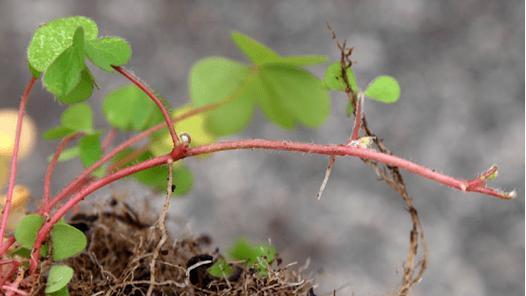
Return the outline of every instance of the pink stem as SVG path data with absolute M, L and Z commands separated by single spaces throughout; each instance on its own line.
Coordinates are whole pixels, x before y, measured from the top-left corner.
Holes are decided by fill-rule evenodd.
M 135 160 L 149 150 L 149 146 L 145 144 L 145 146 L 138 148 L 130 153 L 126 155 L 117 161 L 113 162 L 112 164 L 107 167 L 106 173 L 108 174 L 113 172 L 133 161 Z
M 17 162 L 19 149 L 24 116 L 28 98 L 31 91 L 37 79 L 34 77 L 32 77 L 27 85 L 21 98 L 20 104 L 18 112 L 16 131 L 13 150 L 10 169 L 10 175 L 8 189 L 5 203 L 2 212 L 2 219 L 0 227 L 0 242 L 4 241 L 5 234 L 10 210 L 11 207 L 13 194 L 16 181 L 17 166 Z
M 188 157 L 228 150 L 253 149 L 261 149 L 278 150 L 337 156 L 353 156 L 386 164 L 386 165 L 395 166 L 450 187 L 464 191 L 469 191 L 482 193 L 502 199 L 510 199 L 514 197 L 514 192 L 508 193 L 499 191 L 485 187 L 468 187 L 470 180 L 460 180 L 437 172 L 425 167 L 395 156 L 360 147 L 355 147 L 344 145 L 326 145 L 281 141 L 276 141 L 260 139 L 251 139 L 253 140 L 228 141 L 210 144 L 188 149 L 186 156 Z
M 86 169 L 53 198 L 47 208 L 42 207 L 39 211 L 39 214 L 48 211 L 59 202 L 74 192 L 78 184 L 82 183 L 91 173 L 114 157 L 120 152 L 140 141 L 146 138 L 155 132 L 165 127 L 165 123 L 161 123 L 146 130 L 134 136 L 117 146 L 98 161 Z M 212 110 L 220 106 L 220 103 L 214 103 L 190 110 L 178 116 L 174 117 L 173 122 L 177 122 L 198 114 Z
M 362 110 L 364 101 L 364 97 L 363 93 L 360 92 L 359 96 L 358 94 L 358 99 L 356 103 L 355 122 L 355 123 L 351 137 L 349 141 L 349 143 L 358 139 L 359 135 L 359 131 L 361 127 L 362 117 Z
M 11 261 L 7 264 L 13 264 L 13 265 L 5 277 L 4 276 L 0 282 L 0 286 L 3 286 L 5 283 L 7 281 L 14 275 L 20 265 L 21 264 L 17 261 L 13 260 L 8 260 Z
M 170 134 L 173 142 L 173 147 L 176 147 L 180 141 L 178 136 L 175 130 L 173 122 L 170 115 L 168 111 L 157 96 L 147 87 L 138 79 L 128 72 L 123 68 L 119 66 L 113 66 L 113 68 L 124 76 L 138 87 L 147 95 L 151 98 L 161 111 Z
M 69 143 L 70 141 L 79 136 L 80 134 L 76 133 L 66 137 L 62 139 L 55 152 L 52 159 L 48 165 L 44 180 L 43 199 L 43 208 L 49 209 L 50 184 L 52 176 L 61 153 Z M 48 213 L 44 213 L 45 216 Z
M 169 154 L 151 159 L 129 167 L 125 168 L 92 183 L 85 187 L 56 211 L 53 215 L 42 227 L 38 233 L 31 257 L 31 263 L 30 270 L 32 274 L 35 271 L 38 263 L 40 248 L 54 224 L 62 218 L 67 212 L 88 195 L 101 188 L 115 181 L 140 171 L 164 164 L 171 159 L 177 160 L 183 157 L 185 149 L 180 149 L 178 155 Z
M 359 136 L 359 131 L 361 127 L 362 119 L 362 111 L 364 100 L 364 95 L 361 91 L 358 95 L 358 99 L 356 102 L 355 121 L 352 133 L 346 145 L 351 145 L 353 141 L 358 140 Z M 335 164 L 336 158 L 333 154 L 329 158 L 324 178 L 321 185 L 317 195 L 317 199 L 320 200 L 323 193 L 327 185 L 332 172 L 333 167 Z
M 38 264 L 40 248 L 55 223 L 64 216 L 67 212 L 88 195 L 101 188 L 115 181 L 127 176 L 165 163 L 171 160 L 176 161 L 183 158 L 230 150 L 253 149 L 261 149 L 286 151 L 335 156 L 351 156 L 374 161 L 401 168 L 434 181 L 459 190 L 478 192 L 504 199 L 509 199 L 514 197 L 513 193 L 506 193 L 485 187 L 468 187 L 470 180 L 460 180 L 437 172 L 404 159 L 391 155 L 364 148 L 345 145 L 327 145 L 282 141 L 276 141 L 258 139 L 236 141 L 227 141 L 191 148 L 180 146 L 171 153 L 166 155 L 154 158 L 120 170 L 90 184 L 84 188 L 55 212 L 53 216 L 44 224 L 38 233 L 31 256 L 30 273 L 36 272 Z
M 4 285 L 1 287 L 6 290 L 7 290 L 6 296 L 10 296 L 21 295 L 26 296 L 24 295 L 29 295 L 28 293 L 19 289 L 18 288 L 20 284 L 23 279 L 23 273 L 24 272 L 20 273 L 19 274 L 14 282 L 9 285 L 10 286 Z
M 13 259 L 3 259 L 1 260 L 0 261 L 0 266 L 2 265 L 11 264 L 16 261 Z
M 1 287 L 4 288 L 2 289 L 10 291 L 7 294 L 6 292 L 6 296 L 20 295 L 25 296 L 29 295 L 28 293 L 19 289 L 18 290 L 19 281 L 18 281 L 9 286 L 5 285 Z M 17 294 L 12 294 L 15 293 Z
M 498 171 L 498 167 L 495 165 L 493 165 L 487 170 L 481 174 L 480 174 L 478 178 L 476 178 L 469 182 L 468 187 L 468 188 L 481 186 L 487 182 L 488 178 Z
M 15 240 L 14 236 L 10 236 L 7 240 L 2 243 L 0 247 L 0 256 L 3 256 L 8 249 L 14 244 L 16 240 Z
M 152 133 L 163 128 L 164 125 L 157 125 L 129 139 L 118 146 L 102 157 L 102 158 L 86 169 L 51 200 L 47 208 L 43 207 L 40 212 L 41 213 L 48 211 L 60 201 L 68 196 L 76 189 L 78 184 L 82 183 L 85 178 L 89 177 L 90 174 L 105 163 L 110 160 L 114 157 L 120 152 L 124 150 L 134 144 L 146 138 Z
M 105 151 L 110 147 L 113 141 L 117 134 L 117 130 L 114 128 L 112 128 L 108 133 L 104 139 L 101 145 L 102 145 L 102 150 Z

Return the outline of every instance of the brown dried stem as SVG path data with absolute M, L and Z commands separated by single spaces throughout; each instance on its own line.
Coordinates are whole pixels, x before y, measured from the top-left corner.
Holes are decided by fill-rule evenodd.
M 161 234 L 161 237 L 158 242 L 153 252 L 152 257 L 149 268 L 150 268 L 150 285 L 147 292 L 146 296 L 151 296 L 156 283 L 155 273 L 156 273 L 155 267 L 157 258 L 162 247 L 166 242 L 168 237 L 166 227 L 166 219 L 169 208 L 173 190 L 173 169 L 172 165 L 173 161 L 170 159 L 167 163 L 168 173 L 167 192 L 161 213 L 157 222 L 156 225 Z M 157 227 L 155 227 L 152 233 L 156 232 Z M 156 234 L 152 234 L 154 239 Z
M 379 177 L 401 196 L 405 203 L 411 219 L 412 225 L 410 232 L 409 245 L 403 272 L 402 281 L 398 291 L 398 295 L 410 295 L 412 287 L 421 280 L 427 266 L 428 254 L 428 249 L 427 244 L 417 210 L 412 199 L 408 193 L 405 183 L 398 167 L 382 164 L 371 160 L 361 159 L 367 164 L 376 172 Z M 358 99 L 356 94 L 352 89 L 349 81 L 347 77 L 347 69 L 352 66 L 352 62 L 350 58 L 353 48 L 346 48 L 346 42 L 341 43 L 337 40 L 335 31 L 327 23 L 327 26 L 332 35 L 332 39 L 335 40 L 337 46 L 340 51 L 340 57 L 341 73 L 346 87 L 345 91 L 350 102 L 354 107 L 353 113 L 355 117 L 355 126 L 350 141 L 357 139 L 358 132 L 356 127 L 361 128 L 367 137 L 372 137 L 374 144 L 374 148 L 383 153 L 392 154 L 390 150 L 385 146 L 382 140 L 375 135 L 368 126 L 365 114 L 362 112 L 363 98 Z M 423 251 L 421 260 L 415 263 L 415 260 L 418 255 L 418 245 L 422 245 Z

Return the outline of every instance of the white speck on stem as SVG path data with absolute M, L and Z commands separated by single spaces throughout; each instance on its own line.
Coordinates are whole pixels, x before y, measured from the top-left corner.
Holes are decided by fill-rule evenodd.
M 189 134 L 187 133 L 181 133 L 180 136 L 181 141 L 187 145 L 191 143 L 191 138 Z

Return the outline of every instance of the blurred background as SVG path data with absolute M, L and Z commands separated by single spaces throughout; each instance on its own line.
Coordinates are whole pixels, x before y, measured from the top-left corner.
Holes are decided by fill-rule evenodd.
M 324 23 L 329 22 L 339 36 L 355 48 L 353 55 L 358 83 L 363 87 L 377 74 L 395 75 L 402 86 L 402 97 L 398 103 L 389 106 L 369 101 L 365 109 L 370 125 L 396 154 L 454 176 L 471 177 L 497 162 L 501 173 L 496 182 L 505 189 L 518 189 L 518 198 L 512 201 L 501 201 L 474 194 L 465 194 L 404 173 L 410 194 L 414 197 L 429 244 L 430 256 L 429 267 L 414 295 L 524 295 L 524 9 L 524 1 L 427 1 L 421 0 L 341 1 L 126 1 L 42 1 L 0 0 L 0 108 L 15 108 L 29 75 L 25 60 L 25 50 L 33 31 L 39 24 L 58 17 L 83 14 L 96 20 L 102 34 L 113 34 L 127 38 L 135 51 L 129 68 L 171 101 L 174 106 L 187 103 L 187 73 L 194 62 L 206 56 L 217 55 L 238 59 L 245 59 L 230 40 L 230 32 L 238 29 L 284 54 L 325 54 L 335 61 L 339 54 Z M 376 178 L 375 174 L 359 160 L 339 158 L 322 201 L 315 200 L 328 161 L 323 157 L 285 153 L 242 151 L 220 153 L 208 158 L 187 161 L 195 175 L 194 191 L 172 204 L 172 219 L 195 233 L 210 233 L 216 246 L 225 250 L 236 237 L 243 236 L 260 243 L 271 239 L 286 262 L 297 261 L 301 265 L 310 257 L 310 271 L 318 283 L 317 293 L 322 294 L 338 288 L 338 295 L 383 295 L 393 290 L 399 283 L 408 243 L 410 220 L 401 198 Z M 254 137 L 324 143 L 342 143 L 351 132 L 352 122 L 345 115 L 345 97 L 334 94 L 332 115 L 321 128 L 284 131 L 270 124 L 258 113 L 249 128 L 236 138 Z M 41 191 L 47 156 L 53 152 L 56 144 L 39 140 L 33 153 L 22 160 L 18 177 L 38 197 Z M 39 133 L 56 125 L 63 108 L 38 86 L 29 101 L 28 113 L 34 120 Z M 91 101 L 97 111 L 107 90 L 125 83 L 123 79 L 94 70 L 100 89 Z M 80 163 L 72 162 L 59 166 L 53 188 L 63 185 L 81 168 Z M 139 186 L 122 182 L 109 189 L 133 196 L 150 198 L 152 204 L 160 202 Z M 94 194 L 92 200 L 109 195 L 107 191 Z M 314 67 L 312 71 L 321 76 L 324 67 Z M 98 114 L 98 127 L 105 128 L 103 118 Z

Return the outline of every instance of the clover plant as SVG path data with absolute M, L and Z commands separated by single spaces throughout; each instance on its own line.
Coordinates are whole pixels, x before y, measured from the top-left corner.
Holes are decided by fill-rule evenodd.
M 44 180 L 44 193 L 38 209 L 20 220 L 13 234 L 7 232 L 6 226 L 12 204 L 13 189 L 16 183 L 18 144 L 14 148 L 10 171 L 12 175 L 8 187 L 0 228 L 1 255 L 4 263 L 14 270 L 27 269 L 24 273 L 28 280 L 42 269 L 41 258 L 48 258 L 53 262 L 48 272 L 45 292 L 49 295 L 68 295 L 67 286 L 75 271 L 63 261 L 84 251 L 88 243 L 85 234 L 67 223 L 64 217 L 81 201 L 97 190 L 113 182 L 129 176 L 159 192 L 167 187 L 168 165 L 172 171 L 175 195 L 182 195 L 190 191 L 192 186 L 201 186 L 182 159 L 203 156 L 226 150 L 255 149 L 280 150 L 329 156 L 331 165 L 337 157 L 349 156 L 407 171 L 459 190 L 477 192 L 503 199 L 513 198 L 516 193 L 499 191 L 488 186 L 487 181 L 497 174 L 496 166 L 471 179 L 456 179 L 396 156 L 381 148 L 375 149 L 371 143 L 381 145 L 370 133 L 362 119 L 361 109 L 365 98 L 388 104 L 396 102 L 401 94 L 399 83 L 391 76 L 381 75 L 374 79 L 362 90 L 358 84 L 350 62 L 340 61 L 332 62 L 324 55 L 282 55 L 267 46 L 240 32 L 233 32 L 231 36 L 233 42 L 246 57 L 244 62 L 216 56 L 203 58 L 195 63 L 188 74 L 189 101 L 182 106 L 172 106 L 173 101 L 147 85 L 124 67 L 132 57 L 132 47 L 124 38 L 116 36 L 101 36 L 94 20 L 79 15 L 50 21 L 36 29 L 27 49 L 27 59 L 30 79 L 21 99 L 16 139 L 20 139 L 21 121 L 33 86 L 39 81 L 56 101 L 56 108 L 63 109 L 58 125 L 43 133 L 43 138 L 53 142 L 58 141 L 56 152 L 50 157 Z M 347 93 L 351 114 L 355 114 L 353 136 L 342 144 L 320 144 L 258 139 L 236 140 L 220 139 L 241 132 L 248 126 L 256 109 L 260 109 L 270 123 L 287 130 L 300 126 L 315 128 L 323 124 L 331 113 L 346 113 L 332 108 L 331 90 Z M 230 250 L 231 259 L 240 259 L 263 275 L 276 255 L 275 250 L 268 245 L 254 246 L 241 239 Z M 85 169 L 64 188 L 53 194 L 50 187 L 53 171 L 58 162 L 79 159 Z M 97 88 L 105 82 L 93 74 L 93 67 L 124 78 L 122 86 L 102 94 Z M 231 272 L 231 266 L 223 260 L 216 263 L 210 270 L 211 275 L 221 276 Z M 308 70 L 311 65 L 326 65 L 326 71 L 321 79 Z M 18 288 L 15 272 L 5 278 L 3 287 Z M 114 145 L 115 135 L 120 132 L 133 134 L 119 145 Z M 102 106 L 95 106 L 90 100 L 94 95 L 103 96 Z M 104 114 L 106 124 L 94 122 L 94 113 Z

